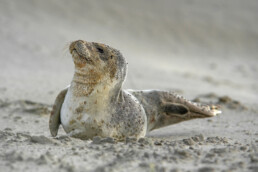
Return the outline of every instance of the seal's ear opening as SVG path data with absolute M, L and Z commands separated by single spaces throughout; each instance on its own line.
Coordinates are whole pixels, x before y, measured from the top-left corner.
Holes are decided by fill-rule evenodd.
M 166 115 L 171 116 L 175 115 L 180 116 L 182 115 L 183 116 L 189 112 L 188 108 L 185 106 L 180 104 L 172 103 L 166 103 L 166 104 L 162 106 L 163 111 Z

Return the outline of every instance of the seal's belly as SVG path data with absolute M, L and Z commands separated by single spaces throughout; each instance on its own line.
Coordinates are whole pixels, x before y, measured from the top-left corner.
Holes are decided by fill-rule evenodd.
M 61 122 L 62 125 L 67 134 L 68 133 L 76 131 L 81 131 L 85 130 L 85 125 L 91 120 L 90 115 L 85 112 L 85 109 L 83 104 L 83 100 L 74 100 L 71 96 L 70 92 L 68 90 L 68 92 L 63 103 L 60 114 Z
M 90 139 L 94 137 L 95 136 L 108 137 L 112 137 L 113 135 L 112 129 L 113 127 L 106 124 L 109 124 L 111 120 L 104 116 L 108 114 L 102 115 L 102 116 L 97 114 L 91 115 L 84 111 L 80 112 L 72 107 L 71 106 L 70 104 L 63 104 L 63 106 L 61 112 L 61 123 L 66 133 L 73 137 L 75 137 L 83 139 Z
M 103 111 L 102 111 L 101 115 L 100 113 L 92 112 L 92 109 L 97 109 L 100 107 L 94 107 L 93 105 L 89 106 L 86 106 L 92 102 L 88 99 L 84 97 L 72 97 L 70 92 L 68 90 L 68 92 L 63 103 L 60 114 L 61 122 L 62 125 L 66 133 L 67 133 L 71 136 L 81 138 L 85 138 L 85 139 L 94 137 L 95 136 L 101 136 L 106 137 L 110 135 L 111 134 L 107 132 L 110 131 L 105 129 L 104 121 L 109 123 L 110 119 L 110 115 L 109 115 Z
M 96 120 L 92 118 L 89 114 L 85 113 L 74 113 L 74 110 L 70 107 L 66 105 L 65 104 L 62 108 L 61 113 L 61 123 L 64 129 L 70 136 L 85 139 L 91 138 L 98 135 L 102 136 L 102 130 L 100 125 L 98 125 Z
M 143 108 L 129 96 L 125 97 L 126 104 L 117 104 L 112 106 L 113 110 L 106 110 L 102 104 L 96 106 L 95 100 L 92 102 L 92 98 L 78 97 L 72 97 L 72 95 L 68 90 L 60 112 L 61 123 L 65 131 L 71 136 L 80 138 L 85 139 L 93 138 L 94 136 L 109 137 L 114 137 L 120 139 L 131 136 L 132 137 L 144 137 L 146 133 L 147 124 L 146 123 L 147 119 Z M 131 103 L 127 103 L 129 98 L 130 98 Z

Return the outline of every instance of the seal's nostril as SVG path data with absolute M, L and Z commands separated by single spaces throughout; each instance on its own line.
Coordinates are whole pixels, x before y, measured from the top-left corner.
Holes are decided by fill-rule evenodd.
M 71 52 L 72 54 L 73 50 L 77 50 L 76 49 L 75 47 L 78 41 L 75 41 L 71 43 L 69 47 L 70 54 Z

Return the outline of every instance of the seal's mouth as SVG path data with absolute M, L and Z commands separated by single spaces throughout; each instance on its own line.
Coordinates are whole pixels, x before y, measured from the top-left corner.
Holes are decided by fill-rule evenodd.
M 92 59 L 90 58 L 90 54 L 89 50 L 86 45 L 87 43 L 87 42 L 80 40 L 76 41 L 75 41 L 70 44 L 69 50 L 74 59 L 79 58 L 84 59 L 89 63 L 93 63 Z
M 91 58 L 81 54 L 82 53 L 78 53 L 78 52 L 75 48 L 74 51 L 73 49 L 71 53 L 73 57 L 73 58 L 77 57 L 85 59 L 88 63 L 93 63 L 93 62 Z

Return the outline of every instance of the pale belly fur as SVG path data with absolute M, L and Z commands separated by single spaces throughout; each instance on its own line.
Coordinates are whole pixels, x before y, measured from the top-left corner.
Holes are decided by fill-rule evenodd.
M 71 94 L 71 90 L 68 90 L 64 101 L 61 110 L 61 123 L 63 127 L 67 134 L 74 137 L 85 138 L 85 139 L 89 138 L 93 138 L 94 136 L 109 137 L 122 137 L 127 133 L 125 128 L 123 126 L 119 126 L 119 128 L 110 125 L 114 119 L 111 119 L 111 114 L 107 111 L 105 107 L 105 103 L 101 102 L 96 105 L 96 99 L 92 98 L 84 97 L 75 97 Z M 144 137 L 146 133 L 147 125 L 145 118 L 145 123 L 143 127 L 144 129 L 135 137 Z M 122 130 L 122 135 L 120 134 Z M 129 94 L 131 93 L 126 93 Z
M 95 136 L 96 135 L 104 136 L 110 134 L 108 133 L 103 133 L 104 130 L 102 128 L 100 132 L 100 127 L 101 121 L 108 120 L 106 116 L 102 114 L 94 113 L 91 109 L 100 109 L 97 107 L 93 107 L 96 106 L 92 101 L 94 100 L 89 100 L 89 98 L 81 97 L 75 97 L 72 95 L 70 90 L 68 90 L 68 91 L 61 109 L 61 123 L 65 131 L 70 135 L 75 137 L 86 138 L 91 138 Z M 87 106 L 92 108 L 90 109 L 88 108 L 87 110 Z M 90 104 L 94 104 L 95 105 L 90 105 Z

